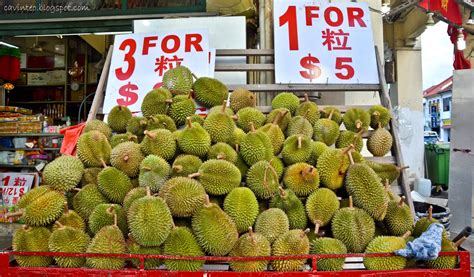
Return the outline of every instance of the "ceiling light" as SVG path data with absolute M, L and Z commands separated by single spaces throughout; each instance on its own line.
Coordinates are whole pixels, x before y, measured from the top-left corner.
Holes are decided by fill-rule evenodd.
M 431 12 L 427 14 L 428 16 L 428 18 L 425 24 L 427 26 L 425 27 L 430 27 L 435 25 L 434 17 L 434 13 Z
M 463 28 L 459 28 L 458 31 L 457 44 L 457 48 L 458 50 L 462 50 L 466 49 L 466 43 Z
M 16 48 L 17 49 L 20 47 L 4 42 L 0 41 L 0 45 L 2 45 L 12 48 Z

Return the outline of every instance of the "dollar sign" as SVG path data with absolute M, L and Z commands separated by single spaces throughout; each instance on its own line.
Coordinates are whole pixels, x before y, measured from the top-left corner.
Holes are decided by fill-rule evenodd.
M 318 59 L 310 54 L 307 55 L 309 56 L 304 57 L 300 60 L 300 64 L 305 70 L 300 71 L 300 75 L 304 78 L 309 79 L 311 83 L 313 79 L 317 79 L 321 74 L 321 68 L 314 64 L 319 63 L 320 63 L 319 59 Z
M 121 106 L 128 106 L 132 105 L 137 102 L 138 98 L 138 94 L 134 91 L 138 90 L 138 86 L 129 82 L 127 82 L 129 83 L 123 86 L 119 89 L 119 94 L 125 98 L 121 98 L 117 99 L 117 104 Z

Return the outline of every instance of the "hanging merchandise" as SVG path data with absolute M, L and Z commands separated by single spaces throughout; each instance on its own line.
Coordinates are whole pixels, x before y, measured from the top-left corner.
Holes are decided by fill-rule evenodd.
M 463 50 L 465 49 L 466 41 L 467 34 L 462 28 L 458 29 L 454 26 L 450 25 L 448 27 L 448 34 L 450 37 L 451 41 L 455 47 L 454 52 L 454 59 L 453 66 L 455 70 L 470 69 L 471 65 L 470 61 L 466 58 L 465 58 Z
M 17 48 L 8 47 L 0 46 L 0 79 L 7 81 L 13 81 L 17 80 L 20 76 L 20 56 L 21 54 L 19 49 Z

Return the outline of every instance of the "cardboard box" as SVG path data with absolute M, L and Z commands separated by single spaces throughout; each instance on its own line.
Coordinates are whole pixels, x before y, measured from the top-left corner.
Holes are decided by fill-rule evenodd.
M 64 85 L 66 81 L 66 71 L 64 70 L 55 70 L 53 71 L 49 71 L 45 72 L 48 74 L 48 85 Z
M 76 91 L 71 91 L 71 96 L 70 100 L 73 101 L 82 101 L 84 97 L 84 93 L 82 89 L 80 89 Z
M 27 84 L 30 85 L 47 85 L 48 83 L 48 75 L 46 72 L 42 73 L 38 72 L 31 72 L 27 74 Z
M 32 121 L 28 122 L 19 122 L 18 125 L 18 133 L 41 133 L 42 131 L 42 126 L 41 121 Z

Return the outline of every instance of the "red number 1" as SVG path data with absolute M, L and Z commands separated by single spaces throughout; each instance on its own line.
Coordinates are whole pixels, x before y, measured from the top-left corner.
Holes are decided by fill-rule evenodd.
M 279 25 L 280 27 L 288 23 L 289 43 L 289 48 L 291 51 L 295 51 L 299 50 L 298 35 L 297 21 L 296 12 L 296 6 L 289 6 L 287 10 L 283 15 L 279 17 Z
M 10 178 L 10 176 L 7 176 L 2 179 L 3 186 L 8 186 Z
M 120 80 L 126 80 L 130 78 L 134 71 L 135 67 L 135 61 L 134 56 L 133 56 L 136 51 L 137 45 L 136 46 L 136 41 L 133 39 L 127 39 L 123 41 L 119 47 L 119 50 L 125 51 L 125 48 L 129 47 L 128 48 L 128 53 L 127 51 L 124 57 L 124 60 L 127 64 L 127 69 L 124 73 L 123 68 L 119 68 L 115 69 L 115 73 L 117 78 Z

